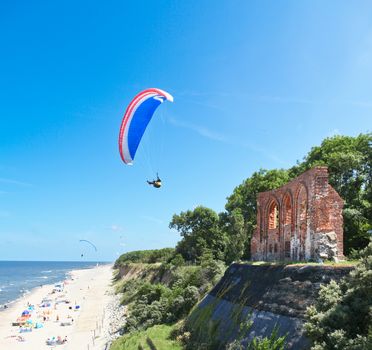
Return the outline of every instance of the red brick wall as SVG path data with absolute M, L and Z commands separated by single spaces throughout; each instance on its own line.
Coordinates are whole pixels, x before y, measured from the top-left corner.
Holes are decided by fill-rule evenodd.
M 252 238 L 251 247 L 252 260 L 316 260 L 327 258 L 343 258 L 343 220 L 342 215 L 343 201 L 337 193 L 328 183 L 328 167 L 316 167 L 305 172 L 287 184 L 275 190 L 259 193 L 257 197 L 257 228 Z M 279 226 L 275 228 L 269 228 L 270 208 L 273 208 L 273 202 L 279 207 Z

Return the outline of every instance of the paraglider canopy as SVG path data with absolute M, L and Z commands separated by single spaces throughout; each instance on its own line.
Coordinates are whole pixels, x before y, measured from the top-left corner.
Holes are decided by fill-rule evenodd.
M 134 159 L 138 147 L 144 133 L 155 111 L 161 103 L 167 100 L 173 103 L 173 97 L 168 93 L 162 90 L 155 88 L 150 88 L 138 93 L 128 106 L 124 115 L 121 126 L 119 136 L 119 147 L 120 155 L 125 164 L 131 165 Z
M 88 244 L 94 248 L 95 252 L 97 252 L 97 249 L 95 245 L 91 242 L 87 240 L 79 240 L 79 242 L 84 242 Z

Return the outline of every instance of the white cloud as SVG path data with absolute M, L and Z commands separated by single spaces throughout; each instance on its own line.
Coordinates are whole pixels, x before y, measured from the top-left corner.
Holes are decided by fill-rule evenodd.
M 188 129 L 194 131 L 200 135 L 209 139 L 222 142 L 227 142 L 225 136 L 221 134 L 203 126 L 198 125 L 177 120 L 173 118 L 168 118 L 169 122 L 173 125 L 177 127 Z
M 13 185 L 24 186 L 28 187 L 32 186 L 31 184 L 24 182 L 23 182 L 16 180 L 4 178 L 0 178 L 0 183 L 13 184 Z
M 219 142 L 240 147 L 243 147 L 262 154 L 266 157 L 282 165 L 289 166 L 289 163 L 281 159 L 274 154 L 264 149 L 254 145 L 244 142 L 240 142 L 232 137 L 226 136 L 211 130 L 205 127 L 181 121 L 171 118 L 169 118 L 169 122 L 174 125 L 178 127 L 189 129 L 196 132 L 200 135 L 209 139 Z
M 152 222 L 159 224 L 163 224 L 164 222 L 164 221 L 158 218 L 150 216 L 141 216 L 142 219 Z
M 111 230 L 115 232 L 122 232 L 123 230 L 124 229 L 120 226 L 115 224 L 112 224 L 110 227 Z

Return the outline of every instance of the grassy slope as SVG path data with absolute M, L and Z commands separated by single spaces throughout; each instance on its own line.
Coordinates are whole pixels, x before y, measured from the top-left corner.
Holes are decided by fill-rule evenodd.
M 147 338 L 150 338 L 158 350 L 181 350 L 182 346 L 174 340 L 169 339 L 173 326 L 165 325 L 156 325 L 144 331 L 140 331 L 125 335 L 114 342 L 110 348 L 110 350 L 138 350 L 139 345 L 143 345 L 142 346 L 144 350 L 151 350 L 150 346 L 147 343 Z

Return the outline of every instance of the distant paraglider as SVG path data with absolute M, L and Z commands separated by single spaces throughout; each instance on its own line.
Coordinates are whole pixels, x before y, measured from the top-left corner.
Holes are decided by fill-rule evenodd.
M 96 253 L 97 251 L 97 247 L 91 242 L 87 240 L 79 240 L 79 242 L 82 242 L 91 246 L 95 251 Z M 85 257 L 84 256 L 83 252 L 81 255 L 81 258 Z
M 85 242 L 92 246 L 94 248 L 95 252 L 97 252 L 97 248 L 91 241 L 85 240 L 79 240 L 79 242 Z

